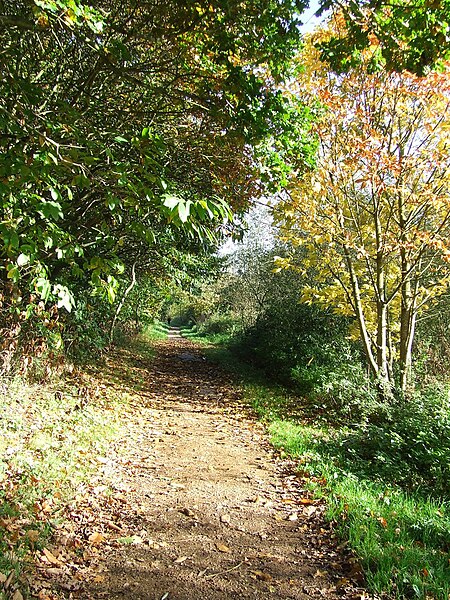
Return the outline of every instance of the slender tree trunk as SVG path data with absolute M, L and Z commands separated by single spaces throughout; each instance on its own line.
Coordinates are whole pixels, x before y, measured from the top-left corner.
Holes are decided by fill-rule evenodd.
M 404 311 L 402 306 L 401 323 L 400 356 L 400 384 L 402 392 L 406 392 L 411 379 L 412 363 L 412 350 L 414 338 L 416 322 L 416 313 L 414 300 L 410 298 L 410 301 Z M 402 303 L 403 305 L 403 294 L 402 296 Z M 404 318 L 405 323 L 402 322 Z
M 378 373 L 380 380 L 390 383 L 388 360 L 388 309 L 386 300 L 385 277 L 385 270 L 383 249 L 382 232 L 378 203 L 378 199 L 374 198 L 374 212 L 375 234 L 377 247 L 376 262 L 376 291 L 377 325 L 377 357 Z
M 118 305 L 114 315 L 113 320 L 111 324 L 109 335 L 109 343 L 111 344 L 112 342 L 115 326 L 119 315 L 129 294 L 132 290 L 136 284 L 136 276 L 135 271 L 136 265 L 136 261 L 132 264 L 131 279 L 131 283 L 125 291 Z
M 349 273 L 356 314 L 357 318 L 364 351 L 365 352 L 368 364 L 373 375 L 377 377 L 379 374 L 378 366 L 373 353 L 371 341 L 367 328 L 363 310 L 359 285 L 358 279 L 354 269 L 353 262 L 351 256 L 350 249 L 344 244 L 343 246 L 344 254 L 348 272 Z
M 400 235 L 401 298 L 400 319 L 400 338 L 399 355 L 400 387 L 403 393 L 406 391 L 410 377 L 412 360 L 412 346 L 414 334 L 416 316 L 415 313 L 411 282 L 411 265 L 408 257 L 407 244 L 408 240 L 407 231 L 407 219 L 405 213 L 402 182 L 400 181 L 398 187 L 398 216 Z M 399 147 L 399 159 L 402 160 L 403 156 L 403 148 Z

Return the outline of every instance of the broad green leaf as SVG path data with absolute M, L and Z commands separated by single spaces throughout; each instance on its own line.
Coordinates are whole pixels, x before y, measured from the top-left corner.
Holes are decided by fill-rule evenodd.
M 180 198 L 176 196 L 168 194 L 164 195 L 166 196 L 163 196 L 164 200 L 163 205 L 171 209 L 173 209 L 180 204 L 180 203 L 184 201 Z
M 63 218 L 63 214 L 61 205 L 59 202 L 51 201 L 43 201 L 37 206 L 44 218 L 50 218 L 56 221 Z
M 182 223 L 184 223 L 188 220 L 190 213 L 190 208 L 192 203 L 189 201 L 184 202 L 186 203 L 181 203 L 181 201 L 178 205 L 178 214 Z
M 16 261 L 17 265 L 20 267 L 27 265 L 30 261 L 30 256 L 27 255 L 23 253 L 20 253 Z
M 61 198 L 61 196 L 58 190 L 54 188 L 50 188 L 50 192 L 52 197 L 54 201 L 59 201 Z
M 67 287 L 60 284 L 56 284 L 53 289 L 53 293 L 57 298 L 57 308 L 65 308 L 66 312 L 71 312 L 73 307 L 75 306 L 75 302 L 73 296 Z
M 49 280 L 45 278 L 41 277 L 37 279 L 36 279 L 34 283 L 35 288 L 36 290 L 39 294 L 42 300 L 47 301 L 49 297 L 51 290 L 51 284 Z
M 13 264 L 8 264 L 7 267 L 7 278 L 12 280 L 12 281 L 16 283 L 18 282 L 20 278 L 20 274 L 19 270 L 17 266 Z

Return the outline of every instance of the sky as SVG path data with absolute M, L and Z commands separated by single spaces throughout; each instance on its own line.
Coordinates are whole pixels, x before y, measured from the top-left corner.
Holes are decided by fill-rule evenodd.
M 302 17 L 303 25 L 301 28 L 302 33 L 309 33 L 322 21 L 323 17 L 317 18 L 313 14 L 318 10 L 319 6 L 319 0 L 310 0 L 310 7 L 303 13 Z

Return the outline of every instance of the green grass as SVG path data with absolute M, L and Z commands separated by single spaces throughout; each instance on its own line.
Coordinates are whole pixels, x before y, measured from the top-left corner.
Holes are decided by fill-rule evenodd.
M 31 385 L 21 381 L 3 382 L 2 415 L 0 422 L 0 573 L 6 576 L 13 570 L 17 573 L 15 581 L 24 581 L 24 594 L 26 589 L 26 581 L 21 579 L 21 574 L 29 570 L 35 551 L 43 548 L 48 543 L 65 505 L 76 496 L 77 490 L 96 485 L 102 479 L 102 465 L 111 451 L 111 446 L 123 433 L 136 389 L 125 385 L 127 373 L 133 369 L 132 364 L 113 356 L 106 365 L 92 367 L 83 371 L 76 371 L 66 379 L 43 385 Z M 118 375 L 121 384 L 116 386 L 113 381 L 106 386 L 104 373 L 108 370 Z
M 283 454 L 297 459 L 299 471 L 318 496 L 325 496 L 328 506 L 328 518 L 333 521 L 340 536 L 347 541 L 363 567 L 368 588 L 374 593 L 394 598 L 450 600 L 450 508 L 446 459 L 448 450 L 445 440 L 425 440 L 419 429 L 419 420 L 436 419 L 436 414 L 424 417 L 419 408 L 398 410 L 391 426 L 338 425 L 327 423 L 322 410 L 316 420 L 307 399 L 296 398 L 280 386 L 271 385 L 261 372 L 240 362 L 224 347 L 206 346 L 205 353 L 228 369 L 240 380 L 244 397 L 267 424 L 273 445 Z M 203 343 L 208 344 L 215 340 L 202 336 Z M 429 425 L 423 423 L 425 432 Z
M 170 326 L 166 323 L 160 321 L 156 321 L 151 324 L 144 327 L 143 336 L 149 341 L 157 340 L 162 339 L 166 339 Z

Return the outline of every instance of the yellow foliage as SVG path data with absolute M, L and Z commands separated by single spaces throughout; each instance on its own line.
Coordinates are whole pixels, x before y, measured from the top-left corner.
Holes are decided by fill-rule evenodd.
M 450 274 L 450 69 L 421 78 L 407 73 L 367 73 L 363 69 L 339 76 L 329 72 L 312 44 L 328 35 L 326 29 L 311 37 L 300 59 L 305 68 L 293 89 L 308 101 L 319 98 L 325 108 L 315 128 L 320 142 L 317 170 L 292 180 L 288 198 L 276 208 L 281 239 L 287 244 L 304 247 L 303 268 L 313 274 L 316 284 L 303 290 L 302 300 L 331 306 L 340 314 L 358 314 L 375 347 L 382 306 L 388 311 L 388 330 L 393 342 L 398 340 L 405 308 L 414 316 L 429 305 L 429 301 L 448 290 Z M 351 337 L 360 335 L 361 322 L 352 326 Z M 278 262 L 278 268 L 289 268 L 290 262 L 285 259 Z

